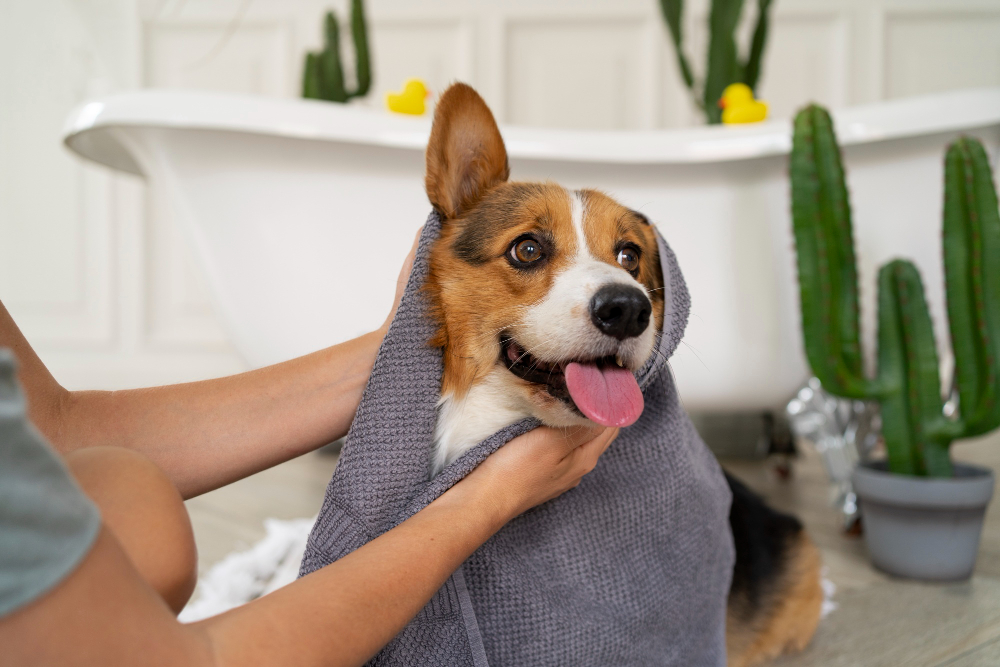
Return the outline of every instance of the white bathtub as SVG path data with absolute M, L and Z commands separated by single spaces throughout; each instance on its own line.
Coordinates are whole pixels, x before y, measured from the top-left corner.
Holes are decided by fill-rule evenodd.
M 152 188 L 161 190 L 198 254 L 219 312 L 237 348 L 254 367 L 285 359 L 349 338 L 380 324 L 391 302 L 396 272 L 429 207 L 422 187 L 424 147 L 431 122 L 320 102 L 187 92 L 149 90 L 113 96 L 80 106 L 68 120 L 65 143 L 80 155 L 123 171 L 144 175 Z M 708 127 L 667 131 L 566 131 L 503 127 L 515 180 L 550 179 L 572 187 L 602 188 L 655 221 L 679 257 L 694 302 L 685 340 L 672 362 L 687 408 L 700 411 L 764 410 L 783 404 L 807 375 L 801 344 L 786 171 L 791 129 L 786 120 L 746 127 Z M 927 282 L 940 343 L 947 342 L 942 303 L 940 245 L 943 152 L 947 141 L 963 131 L 982 138 L 995 159 L 1000 147 L 1000 88 L 945 94 L 847 109 L 835 115 L 849 173 L 868 338 L 871 342 L 875 267 L 894 255 L 915 258 Z

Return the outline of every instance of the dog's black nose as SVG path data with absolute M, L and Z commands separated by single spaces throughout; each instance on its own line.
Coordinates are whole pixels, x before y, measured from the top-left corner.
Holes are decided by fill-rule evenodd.
M 599 289 L 590 302 L 591 319 L 597 328 L 604 333 L 620 340 L 640 335 L 649 325 L 651 310 L 651 303 L 644 293 L 636 287 L 620 284 L 610 284 Z

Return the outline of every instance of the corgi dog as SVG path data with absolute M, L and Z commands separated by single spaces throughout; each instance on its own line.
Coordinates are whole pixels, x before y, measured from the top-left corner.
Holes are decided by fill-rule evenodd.
M 557 184 L 510 181 L 506 148 L 491 111 L 473 88 L 460 83 L 452 85 L 438 100 L 426 156 L 426 190 L 431 203 L 442 219 L 441 233 L 431 250 L 429 275 L 425 288 L 438 329 L 431 343 L 443 350 L 443 372 L 431 467 L 434 474 L 491 434 L 528 416 L 562 428 L 593 423 L 624 428 L 638 420 L 645 403 L 635 375 L 654 355 L 664 315 L 665 299 L 656 232 L 648 218 L 595 189 L 571 190 Z M 727 646 L 730 666 L 747 667 L 807 645 L 818 624 L 822 599 L 819 553 L 795 518 L 772 510 L 742 484 L 727 475 L 734 498 L 730 517 L 737 557 L 728 607 Z

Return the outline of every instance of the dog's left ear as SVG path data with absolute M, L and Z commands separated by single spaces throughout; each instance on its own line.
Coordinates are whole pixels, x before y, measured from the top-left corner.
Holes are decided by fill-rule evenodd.
M 449 87 L 438 101 L 426 155 L 426 169 L 425 186 L 431 204 L 446 220 L 459 217 L 472 208 L 487 191 L 509 178 L 509 167 L 505 147 L 493 115 L 481 97 L 468 84 L 456 83 Z

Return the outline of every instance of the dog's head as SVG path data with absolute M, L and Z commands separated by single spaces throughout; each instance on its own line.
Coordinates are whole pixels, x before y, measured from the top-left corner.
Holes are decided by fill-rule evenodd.
M 654 352 L 663 313 L 663 284 L 655 232 L 645 217 L 595 190 L 569 190 L 556 184 L 509 182 L 509 167 L 504 144 L 490 109 L 473 89 L 456 83 L 439 100 L 427 151 L 426 188 L 431 202 L 443 220 L 441 234 L 432 251 L 428 291 L 440 328 L 433 343 L 444 348 L 443 396 L 462 397 L 472 386 L 499 371 L 505 390 L 520 395 L 526 412 L 553 426 L 579 424 L 586 418 L 605 425 L 624 426 L 637 420 L 644 404 L 634 374 Z

